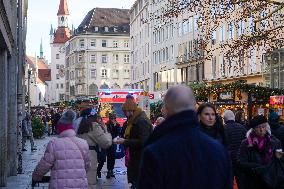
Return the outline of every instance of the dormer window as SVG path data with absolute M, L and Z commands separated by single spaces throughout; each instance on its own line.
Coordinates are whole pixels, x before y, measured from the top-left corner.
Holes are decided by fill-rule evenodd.
M 109 30 L 109 28 L 107 27 L 105 27 L 105 32 L 108 32 Z

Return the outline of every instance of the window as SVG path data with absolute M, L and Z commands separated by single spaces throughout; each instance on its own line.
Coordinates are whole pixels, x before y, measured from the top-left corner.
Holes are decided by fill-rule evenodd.
M 244 34 L 245 29 L 244 20 L 240 20 L 238 23 L 238 37 L 239 37 L 243 34 Z
M 84 40 L 85 39 L 80 39 L 79 43 L 80 47 L 80 48 L 84 48 L 85 45 Z
M 174 57 L 174 49 L 173 45 L 171 45 L 170 49 L 171 53 L 170 51 L 171 55 L 171 59 L 175 58 Z
M 220 29 L 220 42 L 224 42 L 224 26 L 221 26 Z
M 107 47 L 107 41 L 106 40 L 102 40 L 102 47 Z
M 178 32 L 179 36 L 182 36 L 183 24 L 181 21 L 179 24 L 179 28 Z
M 213 57 L 212 62 L 212 79 L 216 79 L 216 57 Z
M 254 17 L 250 16 L 248 22 L 249 22 L 248 25 L 249 28 L 248 29 L 250 33 L 254 32 L 254 25 L 253 18 Z
M 96 61 L 96 54 L 95 56 L 94 54 L 90 56 L 90 61 L 91 63 L 95 63 Z
M 219 56 L 219 60 L 220 72 L 222 77 L 225 76 L 225 69 L 224 60 L 224 56 L 222 55 Z
M 56 87 L 58 90 L 59 88 L 59 84 L 57 82 Z
M 234 24 L 232 20 L 230 23 L 229 21 L 228 28 L 228 35 L 229 39 L 234 39 Z
M 216 43 L 216 31 L 213 31 L 212 34 L 212 45 L 215 45 Z
M 117 54 L 115 54 L 114 56 L 114 60 L 117 64 L 119 60 L 119 55 Z
M 60 78 L 59 74 L 56 74 L 56 79 L 60 79 Z
M 113 41 L 113 47 L 116 48 L 118 47 L 118 41 L 114 40 L 116 41 Z
M 78 60 L 79 62 L 83 62 L 83 55 L 81 54 L 78 55 Z
M 126 54 L 124 56 L 124 63 L 129 63 L 130 61 L 130 55 Z
M 125 41 L 124 42 L 124 47 L 127 48 L 129 47 L 129 41 L 127 40 Z
M 102 56 L 102 63 L 107 63 L 107 55 L 105 54 L 103 55 Z
M 95 27 L 95 32 L 98 32 L 99 28 L 97 27 Z
M 126 78 L 130 78 L 130 70 L 128 69 L 124 69 L 124 76 L 125 80 Z
M 61 32 L 61 38 L 64 38 L 65 34 L 64 36 L 64 32 Z
M 183 31 L 183 34 L 187 34 L 188 32 L 188 20 L 184 20 L 183 23 L 183 29 L 182 27 Z
M 61 101 L 64 100 L 64 94 L 59 94 L 59 98 Z
M 188 31 L 191 32 L 192 32 L 192 17 L 189 17 L 188 20 Z
M 198 30 L 198 17 L 196 14 L 194 17 L 194 24 L 193 22 L 194 31 Z
M 109 31 L 109 28 L 107 27 L 104 28 L 106 33 L 107 32 Z
M 96 78 L 96 69 L 91 69 L 90 72 L 90 77 L 92 78 Z
M 61 89 L 63 89 L 64 88 L 64 84 L 62 83 L 61 85 Z
M 267 18 L 265 19 L 264 19 L 260 22 L 260 26 L 262 30 L 266 30 L 268 28 L 269 22 Z M 262 19 L 263 18 L 267 16 L 267 13 L 264 11 L 262 11 L 260 15 Z
M 91 45 L 90 43 L 91 47 L 95 47 L 96 45 L 96 40 L 91 40 Z
M 107 76 L 107 70 L 106 69 L 102 69 L 101 76 L 102 78 L 106 78 Z
M 56 69 L 59 69 L 60 68 L 58 63 L 57 65 L 56 63 Z
M 119 78 L 119 70 L 115 69 L 113 71 L 113 76 L 111 77 L 115 78 Z
M 59 59 L 59 54 L 56 54 L 56 59 Z

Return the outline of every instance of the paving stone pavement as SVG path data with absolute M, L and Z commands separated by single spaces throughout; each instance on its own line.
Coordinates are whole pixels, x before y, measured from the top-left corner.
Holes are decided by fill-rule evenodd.
M 0 187 L 0 189 L 31 189 L 31 176 L 34 169 L 37 164 L 38 161 L 40 160 L 44 153 L 47 143 L 53 138 L 51 137 L 46 137 L 44 138 L 35 140 L 35 144 L 37 147 L 37 151 L 31 152 L 30 149 L 30 143 L 27 139 L 26 146 L 27 151 L 23 152 L 23 174 L 19 174 L 16 176 L 12 176 L 7 179 L 8 180 L 7 187 Z M 114 171 L 115 175 L 115 178 L 110 179 L 106 179 L 106 175 L 107 171 L 106 166 L 106 162 L 105 165 L 102 171 L 102 178 L 98 180 L 97 189 L 129 189 L 129 186 L 127 182 L 126 169 L 124 165 L 124 159 L 120 159 L 122 160 L 116 160 L 116 163 Z M 49 188 L 47 184 L 44 184 L 37 188 L 45 189 Z

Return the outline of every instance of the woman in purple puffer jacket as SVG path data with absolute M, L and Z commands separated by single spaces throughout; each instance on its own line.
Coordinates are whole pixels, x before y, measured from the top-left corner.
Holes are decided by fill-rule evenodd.
M 88 145 L 86 141 L 77 137 L 75 132 L 73 128 L 73 123 L 76 117 L 76 113 L 71 110 L 67 110 L 62 116 L 56 126 L 56 130 L 59 135 L 58 137 L 51 140 L 48 144 L 45 153 L 43 157 L 38 164 L 35 169 L 32 177 L 34 181 L 40 181 L 47 172 L 51 171 L 51 176 L 49 185 L 49 189 L 70 189 L 74 188 L 79 189 L 88 189 L 87 172 L 90 166 L 89 151 Z

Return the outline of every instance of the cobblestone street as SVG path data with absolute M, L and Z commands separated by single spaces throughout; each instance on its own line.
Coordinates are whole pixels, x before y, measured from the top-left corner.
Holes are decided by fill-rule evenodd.
M 20 174 L 16 176 L 10 177 L 8 177 L 8 182 L 7 187 L 0 187 L 2 189 L 31 189 L 31 180 L 32 182 L 31 176 L 34 169 L 37 164 L 38 161 L 40 160 L 44 153 L 47 144 L 51 137 L 47 137 L 43 139 L 35 140 L 35 146 L 36 144 L 38 150 L 34 152 L 30 152 L 30 145 L 29 141 L 27 141 L 26 146 L 27 151 L 23 153 L 23 174 Z M 124 160 L 116 160 L 115 170 L 114 170 L 116 178 L 114 179 L 106 179 L 106 167 L 103 168 L 102 174 L 102 178 L 98 180 L 98 184 L 97 189 L 125 189 L 129 188 L 128 186 L 126 173 L 126 169 L 124 165 Z M 47 189 L 47 185 L 40 185 L 42 186 L 46 186 Z

